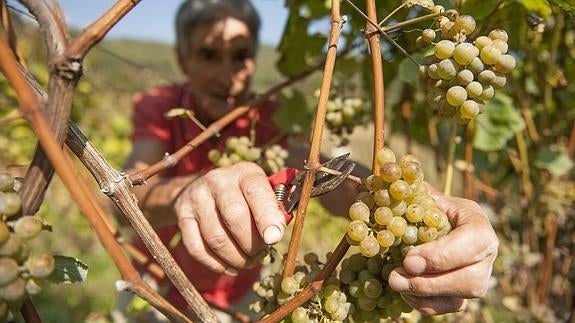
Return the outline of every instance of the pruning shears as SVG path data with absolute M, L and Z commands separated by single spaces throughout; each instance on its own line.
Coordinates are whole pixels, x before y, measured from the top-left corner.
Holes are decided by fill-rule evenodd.
M 306 172 L 295 168 L 285 168 L 268 177 L 269 182 L 273 188 L 281 208 L 283 209 L 285 218 L 288 224 L 293 218 L 293 212 L 299 202 L 301 195 L 303 183 Z M 350 154 L 348 153 L 335 157 L 321 164 L 322 166 L 335 171 L 334 173 L 319 171 L 316 173 L 311 194 L 311 197 L 316 197 L 334 190 L 345 180 L 355 167 L 355 163 L 348 160 Z

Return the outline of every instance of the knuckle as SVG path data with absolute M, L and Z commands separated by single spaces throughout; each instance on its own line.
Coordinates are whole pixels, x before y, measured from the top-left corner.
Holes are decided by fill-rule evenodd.
M 216 252 L 225 251 L 228 246 L 229 241 L 227 236 L 223 234 L 213 234 L 206 238 L 206 242 L 212 250 Z

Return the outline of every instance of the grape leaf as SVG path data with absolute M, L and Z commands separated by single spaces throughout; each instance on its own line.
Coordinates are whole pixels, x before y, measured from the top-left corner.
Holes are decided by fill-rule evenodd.
M 564 10 L 570 14 L 573 15 L 575 15 L 575 3 L 571 0 L 549 0 L 550 3 L 557 6 L 563 10 Z
M 552 12 L 551 8 L 547 0 L 522 0 L 522 3 L 525 8 L 529 11 L 537 12 L 538 13 L 545 17 L 549 16 Z
M 526 126 L 520 114 L 514 107 L 512 98 L 503 94 L 498 93 L 492 100 L 487 103 L 483 112 L 477 119 L 477 128 L 474 139 L 474 147 L 483 151 L 494 151 L 503 149 L 508 141 L 513 138 L 516 132 L 521 130 Z
M 73 257 L 66 256 L 60 255 L 54 255 L 55 264 L 55 268 L 52 274 L 47 278 L 49 282 L 56 283 L 73 283 L 84 282 L 86 279 L 88 271 L 88 266 L 79 260 Z
M 545 169 L 549 171 L 553 176 L 559 177 L 568 174 L 573 168 L 574 164 L 565 150 L 559 147 L 555 146 L 549 147 L 544 147 L 540 149 L 537 154 L 537 158 L 534 163 L 535 166 L 541 169 Z
M 397 71 L 399 77 L 402 81 L 407 83 L 416 88 L 419 84 L 419 66 L 415 64 L 412 60 L 406 57 L 400 63 L 398 69 L 398 73 Z M 411 56 L 417 61 L 421 61 L 423 54 L 421 53 L 416 53 Z
M 480 21 L 485 19 L 488 16 L 493 13 L 494 9 L 501 1 L 499 0 L 469 0 L 464 2 L 460 10 L 460 14 L 468 14 L 472 15 L 475 19 Z

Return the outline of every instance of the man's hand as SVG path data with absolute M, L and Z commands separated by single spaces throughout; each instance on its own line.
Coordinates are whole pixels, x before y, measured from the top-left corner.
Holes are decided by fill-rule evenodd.
M 237 274 L 237 270 L 251 266 L 267 252 L 267 246 L 281 241 L 285 228 L 285 220 L 274 193 L 263 170 L 253 163 L 242 162 L 229 167 L 215 169 L 200 177 L 184 189 L 178 198 L 175 205 L 179 228 L 182 232 L 183 242 L 191 256 L 215 272 L 233 275 Z
M 466 299 L 481 297 L 486 293 L 493 263 L 497 254 L 499 241 L 488 218 L 478 204 L 471 200 L 455 197 L 446 196 L 438 192 L 429 192 L 435 199 L 438 205 L 447 215 L 453 228 L 447 235 L 437 240 L 417 246 L 409 251 L 404 259 L 403 266 L 392 271 L 389 277 L 389 283 L 392 288 L 401 294 L 405 301 L 413 307 L 425 314 L 432 315 L 460 311 L 466 307 Z

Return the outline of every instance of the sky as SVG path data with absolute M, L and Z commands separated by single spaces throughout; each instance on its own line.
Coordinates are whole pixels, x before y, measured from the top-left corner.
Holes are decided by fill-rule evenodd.
M 142 0 L 107 34 L 106 38 L 133 38 L 172 43 L 175 39 L 173 23 L 173 19 L 181 0 Z M 263 44 L 278 45 L 287 17 L 287 10 L 284 6 L 284 0 L 252 0 L 260 15 L 262 22 L 260 33 L 260 39 Z M 87 26 L 105 12 L 115 1 L 111 0 L 59 0 L 68 24 L 81 29 Z

